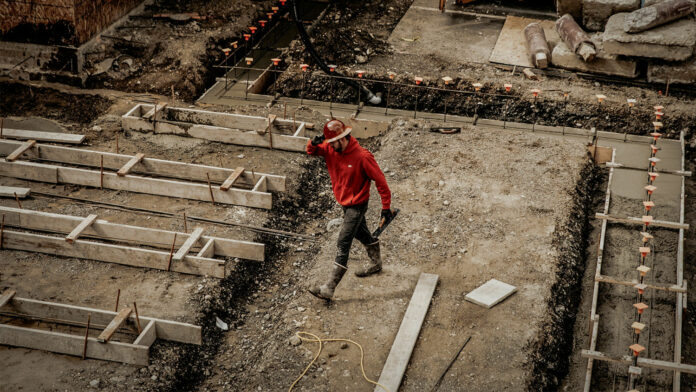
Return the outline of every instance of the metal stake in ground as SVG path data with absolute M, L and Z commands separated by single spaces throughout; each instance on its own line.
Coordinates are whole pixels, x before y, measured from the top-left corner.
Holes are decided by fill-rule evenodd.
M 88 342 L 89 333 L 91 317 L 91 313 L 89 313 L 87 322 L 85 335 L 84 340 L 82 356 L 82 360 L 86 359 L 87 344 Z
M 445 95 L 443 99 L 444 101 L 444 113 L 443 122 L 446 122 L 447 114 L 447 96 Z M 441 79 L 443 80 L 445 85 L 445 88 L 446 90 L 450 82 L 452 82 L 452 78 L 447 76 L 446 76 Z
M 417 91 L 416 95 L 416 99 L 414 107 L 414 119 L 416 118 L 417 114 L 417 107 L 419 99 L 420 91 L 419 92 L 417 87 L 416 88 L 416 92 Z M 414 79 L 416 86 L 419 86 L 422 83 L 423 79 L 422 77 L 415 77 Z
M 309 65 L 307 64 L 301 64 L 302 78 L 300 106 L 302 106 L 303 102 L 304 92 L 306 79 L 305 76 L 306 72 L 308 69 Z
M 389 107 L 390 99 L 390 92 L 393 84 L 389 83 L 387 92 L 385 108 L 385 115 L 387 115 Z M 389 75 L 390 80 L 394 80 L 396 74 L 392 72 L 388 72 L 388 77 Z
M 118 312 L 118 308 L 120 297 L 120 289 L 117 289 L 117 296 L 116 301 L 115 308 L 114 312 Z
M 251 67 L 250 67 L 253 62 L 253 58 L 249 57 L 248 56 L 245 60 L 247 65 L 246 76 L 245 98 L 246 101 L 248 99 L 249 81 L 249 76 L 251 69 Z
M 329 109 L 331 116 L 331 118 L 333 118 L 332 111 L 332 106 L 334 99 L 333 92 L 334 94 L 334 83 L 335 81 L 333 76 L 332 75 L 335 70 L 338 67 L 335 65 L 328 65 L 329 69 L 331 73 L 329 76 L 330 80 L 330 95 L 329 93 L 330 99 L 330 104 Z

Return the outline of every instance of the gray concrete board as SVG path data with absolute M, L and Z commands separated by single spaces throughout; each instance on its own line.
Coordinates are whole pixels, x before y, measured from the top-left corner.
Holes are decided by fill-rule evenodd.
M 633 78 L 637 76 L 637 62 L 632 60 L 620 58 L 607 54 L 598 47 L 598 54 L 592 62 L 586 62 L 579 56 L 570 50 L 565 43 L 561 42 L 553 49 L 552 56 L 552 64 L 557 67 L 577 71 L 595 73 Z
M 583 16 L 582 20 L 586 29 L 592 31 L 599 31 L 603 30 L 608 19 L 613 15 L 620 12 L 629 12 L 640 8 L 641 0 L 583 0 L 582 14 Z
M 696 21 L 692 18 L 685 18 L 644 32 L 631 34 L 624 32 L 624 24 L 627 13 L 619 13 L 612 16 L 607 23 L 603 37 L 604 50 L 609 54 L 642 57 L 660 58 L 671 61 L 684 60 L 692 56 L 696 45 Z

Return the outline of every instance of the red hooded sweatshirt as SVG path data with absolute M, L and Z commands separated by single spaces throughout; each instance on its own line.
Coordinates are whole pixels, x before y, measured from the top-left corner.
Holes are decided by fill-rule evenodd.
M 343 152 L 336 152 L 326 141 L 314 147 L 309 140 L 306 148 L 307 154 L 324 157 L 331 180 L 334 194 L 337 201 L 343 206 L 351 206 L 363 204 L 369 201 L 371 180 L 374 180 L 381 198 L 383 209 L 390 209 L 391 193 L 383 173 L 379 167 L 372 153 L 360 146 L 355 138 L 351 137 L 349 143 Z

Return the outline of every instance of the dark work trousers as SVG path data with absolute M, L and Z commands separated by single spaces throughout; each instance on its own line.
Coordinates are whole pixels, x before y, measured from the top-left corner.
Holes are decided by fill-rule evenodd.
M 337 242 L 337 253 L 335 263 L 346 268 L 352 243 L 354 238 L 358 239 L 363 245 L 367 245 L 375 243 L 377 239 L 372 237 L 366 224 L 365 215 L 368 206 L 366 202 L 365 204 L 347 207 L 343 207 L 344 215 L 343 224 Z

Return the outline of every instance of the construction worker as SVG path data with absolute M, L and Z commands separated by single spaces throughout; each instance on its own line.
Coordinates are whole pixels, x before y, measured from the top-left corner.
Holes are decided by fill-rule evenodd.
M 334 194 L 338 203 L 342 205 L 344 213 L 343 223 L 337 242 L 337 252 L 328 281 L 320 286 L 314 286 L 309 289 L 310 293 L 321 299 L 331 300 L 336 287 L 346 272 L 350 249 L 354 238 L 358 239 L 365 247 L 370 261 L 367 266 L 356 271 L 355 276 L 364 277 L 381 271 L 382 265 L 379 240 L 370 234 L 365 219 L 370 192 L 371 180 L 375 181 L 382 203 L 382 222 L 392 220 L 392 212 L 390 208 L 391 194 L 384 175 L 371 153 L 359 145 L 358 141 L 350 135 L 352 128 L 344 125 L 341 121 L 333 119 L 324 124 L 323 135 L 318 135 L 308 142 L 306 149 L 308 155 L 323 156 L 331 179 Z

